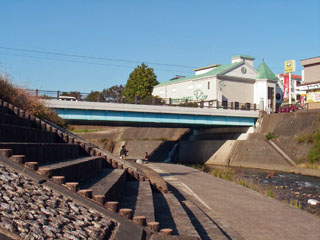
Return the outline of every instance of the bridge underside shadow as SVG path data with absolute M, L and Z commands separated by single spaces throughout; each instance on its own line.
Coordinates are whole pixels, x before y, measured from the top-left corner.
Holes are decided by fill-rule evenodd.
M 218 125 L 206 125 L 192 124 L 164 123 L 144 122 L 136 122 L 116 121 L 109 121 L 89 120 L 66 120 L 68 124 L 74 125 L 103 126 L 119 126 L 138 127 L 142 127 L 163 128 L 183 128 L 202 129 L 206 129 L 226 127 L 230 128 L 236 128 L 239 126 Z

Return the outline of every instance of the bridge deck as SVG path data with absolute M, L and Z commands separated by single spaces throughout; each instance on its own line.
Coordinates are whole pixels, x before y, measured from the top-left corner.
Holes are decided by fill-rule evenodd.
M 295 240 L 305 239 L 318 240 L 320 236 L 320 219 L 317 217 L 281 202 L 241 186 L 209 175 L 188 167 L 181 165 L 158 163 L 153 163 L 148 165 L 155 170 L 160 172 L 167 181 L 180 191 L 200 204 L 209 216 L 220 221 L 220 225 L 229 236 L 235 236 L 240 235 L 243 239 L 254 240 L 261 239 L 265 240 L 270 239 L 284 240 L 288 239 Z M 231 237 L 235 239 L 240 237 Z
M 62 118 L 70 120 L 97 121 L 109 121 L 132 122 L 152 122 L 157 123 L 180 124 L 214 125 L 239 126 L 253 126 L 259 115 L 259 111 L 232 110 L 228 109 L 200 108 L 169 106 L 143 105 L 137 104 L 104 103 L 88 102 L 81 102 L 71 101 L 73 102 L 54 100 L 46 100 L 45 103 L 51 108 L 55 109 L 56 111 Z

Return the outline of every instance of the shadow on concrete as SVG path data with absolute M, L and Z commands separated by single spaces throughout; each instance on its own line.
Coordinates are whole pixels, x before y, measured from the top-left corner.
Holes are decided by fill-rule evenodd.
M 79 184 L 79 188 L 82 189 L 90 189 L 91 187 L 102 179 L 109 175 L 113 170 L 114 169 L 102 169 L 101 171 L 93 175 L 96 176 L 92 178 L 93 174 L 88 174 L 88 175 L 85 180 L 82 180 Z
M 210 240 L 210 238 L 208 235 L 208 234 L 205 229 L 197 218 L 192 212 L 192 211 L 182 202 L 186 200 L 184 196 L 175 188 L 170 184 L 168 183 L 169 190 L 172 191 L 172 192 L 179 201 L 181 204 L 181 205 L 187 214 L 192 224 L 195 228 L 202 240 Z
M 159 222 L 160 222 L 160 229 L 165 228 L 171 228 L 173 231 L 173 235 L 175 235 L 179 234 L 177 230 L 177 228 L 172 215 L 170 211 L 170 209 L 167 202 L 165 198 L 161 192 L 154 191 L 153 194 L 153 198 L 155 213 L 155 220 Z
M 132 213 L 134 217 L 135 214 L 136 206 L 139 188 L 139 182 L 137 181 L 129 181 L 125 183 L 127 184 L 126 185 L 123 191 L 123 193 L 119 201 L 119 209 L 124 208 L 128 208 L 132 209 Z
M 179 201 L 181 204 L 181 205 L 187 214 L 191 222 L 195 228 L 202 240 L 210 240 L 211 238 L 208 234 L 204 227 L 199 220 L 194 214 L 190 208 L 184 203 L 184 201 L 188 201 L 175 187 L 168 183 L 168 187 L 169 189 L 175 196 Z M 205 216 L 207 218 L 212 222 L 212 224 L 216 226 L 221 232 L 225 237 L 226 239 L 231 240 L 233 239 L 225 232 L 222 229 L 217 223 L 204 212 L 199 208 L 199 209 Z M 194 207 L 198 208 L 197 206 Z

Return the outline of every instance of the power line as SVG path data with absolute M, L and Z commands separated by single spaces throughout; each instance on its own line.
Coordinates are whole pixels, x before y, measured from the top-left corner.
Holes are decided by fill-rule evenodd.
M 17 48 L 4 47 L 0 46 L 0 49 L 4 49 L 14 51 L 26 52 L 42 54 L 54 55 L 68 57 L 73 57 L 82 58 L 99 60 L 114 61 L 122 62 L 135 63 L 139 63 L 144 62 L 147 64 L 157 65 L 175 67 L 190 68 L 194 68 L 196 67 L 182 65 L 170 64 L 158 63 L 154 62 L 136 61 L 120 59 L 107 58 L 103 57 L 98 57 L 82 55 L 73 54 L 57 52 L 42 51 L 36 50 L 32 50 Z
M 106 66 L 120 67 L 127 68 L 134 68 L 134 66 L 124 65 L 108 64 L 92 62 L 75 60 L 63 59 L 52 58 L 36 56 L 24 55 L 17 54 L 7 53 L 0 52 L 0 55 L 7 55 L 12 56 L 29 58 L 38 59 L 50 60 L 54 61 L 67 62 L 80 63 L 93 65 Z M 177 72 L 175 73 L 180 72 L 189 73 L 191 72 L 184 71 L 178 70 L 180 71 L 166 69 L 156 68 L 153 69 L 161 71 Z

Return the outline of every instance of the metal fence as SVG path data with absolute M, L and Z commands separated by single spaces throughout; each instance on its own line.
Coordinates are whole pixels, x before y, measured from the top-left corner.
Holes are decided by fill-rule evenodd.
M 74 96 L 76 100 L 81 101 L 85 99 L 89 94 L 90 93 L 82 93 L 74 91 L 73 92 L 63 91 L 55 91 L 47 90 L 29 89 L 25 89 L 28 93 L 32 95 L 37 96 L 44 99 L 60 99 L 62 95 L 63 96 Z
M 259 106 L 257 104 L 249 103 L 250 102 L 243 103 L 235 101 L 232 102 L 228 101 L 208 100 L 197 101 L 193 100 L 185 99 L 160 98 L 151 96 L 144 99 L 141 99 L 138 95 L 131 101 L 126 100 L 124 96 L 123 98 L 117 100 L 111 99 L 97 99 L 96 103 L 97 102 L 121 103 L 132 104 L 150 105 L 173 106 L 185 107 L 204 108 L 221 109 L 244 110 L 248 111 L 252 110 L 255 111 L 259 110 Z M 26 91 L 35 96 L 45 99 L 58 99 L 62 100 L 64 98 L 61 96 L 74 96 L 74 100 L 81 101 L 85 101 L 85 100 L 89 93 L 71 92 L 61 91 L 35 90 L 30 89 L 26 89 Z

